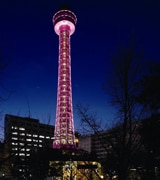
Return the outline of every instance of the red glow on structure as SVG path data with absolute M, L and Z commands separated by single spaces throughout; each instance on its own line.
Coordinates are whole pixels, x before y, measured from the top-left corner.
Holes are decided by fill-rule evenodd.
M 56 118 L 55 129 L 54 133 L 53 148 L 75 148 L 75 140 L 74 125 L 73 116 L 72 99 L 72 95 L 71 74 L 71 66 L 70 45 L 70 37 L 74 32 L 75 31 L 76 17 L 73 12 L 72 12 L 68 10 L 59 10 L 53 17 L 54 28 L 55 32 L 59 35 L 59 55 L 58 76 L 58 84 L 57 97 Z

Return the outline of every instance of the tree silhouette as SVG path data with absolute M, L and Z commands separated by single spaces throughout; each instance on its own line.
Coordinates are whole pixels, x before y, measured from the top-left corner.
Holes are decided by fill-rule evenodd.
M 157 114 L 159 109 L 160 109 L 160 88 L 159 84 L 160 80 L 160 63 L 156 63 L 153 61 L 148 64 L 149 68 L 148 67 L 149 71 L 145 76 L 144 75 L 141 79 L 139 83 L 139 87 L 141 90 L 137 97 L 137 101 L 145 106 L 148 112 L 150 112 L 151 113 L 147 115 L 150 116 L 154 114 Z
M 4 55 L 4 48 L 0 47 L 0 89 L 6 91 L 6 89 L 3 82 L 5 77 L 7 76 L 6 71 L 6 70 L 10 63 L 12 56 L 12 54 L 11 54 L 6 58 Z M 3 169 L 7 169 L 6 172 L 8 171 L 9 173 L 8 167 L 8 163 L 6 161 L 6 159 L 7 161 L 9 156 L 7 151 L 5 150 L 7 149 L 6 146 L 7 146 L 6 143 L 1 143 L 2 140 L 3 142 L 4 130 L 3 124 L 2 126 L 0 122 L 0 144 L 1 142 L 0 151 L 1 151 L 0 154 L 0 169 L 1 169 L 3 165 Z M 2 93 L 1 95 L 2 91 L 1 90 L 0 96 L 0 114 L 1 116 L 3 111 L 2 106 L 2 104 L 7 100 L 11 92 L 9 90 L 9 95 L 8 94 L 6 98 Z
M 147 114 L 147 118 L 142 121 L 142 125 L 140 129 L 140 133 L 143 138 L 143 143 L 145 147 L 146 153 L 145 161 L 146 175 L 145 179 L 150 180 L 154 180 L 155 178 L 155 167 L 160 167 L 160 160 L 159 162 L 160 154 L 160 145 L 158 137 L 160 137 L 160 115 L 159 111 L 160 107 L 160 88 L 159 84 L 160 78 L 160 64 L 154 63 L 154 65 L 152 61 L 152 65 L 149 66 L 149 71 L 147 75 L 143 76 L 139 84 L 140 86 L 141 91 L 137 98 L 137 102 L 138 101 L 142 104 L 143 104 L 146 109 Z
M 137 85 L 141 77 L 145 72 L 145 65 L 142 51 L 138 51 L 134 41 L 130 41 L 128 46 L 120 49 L 117 54 L 112 57 L 112 65 L 110 69 L 111 71 L 107 73 L 110 75 L 107 81 L 107 86 L 106 83 L 104 87 L 106 93 L 110 95 L 111 100 L 111 104 L 117 110 L 116 117 L 116 123 L 115 127 L 108 131 L 108 136 L 105 140 L 110 148 L 109 150 L 106 146 L 107 158 L 106 156 L 106 161 L 108 172 L 115 170 L 118 175 L 118 180 L 126 180 L 128 176 L 128 171 L 132 166 L 134 161 L 133 157 L 137 154 L 142 144 L 142 140 L 137 131 L 139 126 L 139 122 L 142 118 L 143 112 L 143 107 L 137 102 L 136 98 L 139 93 L 139 86 Z M 84 108 L 80 108 L 79 113 L 80 111 L 82 121 L 85 121 L 93 130 L 98 136 L 98 131 L 97 127 L 96 120 L 88 116 Z M 104 142 L 100 142 L 101 144 Z

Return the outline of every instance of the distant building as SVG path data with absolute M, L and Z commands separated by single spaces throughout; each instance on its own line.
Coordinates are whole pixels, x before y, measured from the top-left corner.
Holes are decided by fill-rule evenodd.
M 90 153 L 91 153 L 92 149 L 91 150 L 92 139 L 92 135 L 81 135 L 83 136 L 79 136 L 79 142 L 78 146 L 79 148 L 84 150 Z
M 79 137 L 79 148 L 87 151 L 90 153 L 96 154 L 97 158 L 100 162 L 104 161 L 106 158 L 108 153 L 113 153 L 113 148 L 120 148 L 118 147 L 122 139 L 121 134 L 122 130 L 122 126 L 121 124 L 117 126 L 114 126 L 116 127 L 104 131 L 98 132 L 94 134 L 88 135 L 84 135 Z M 141 122 L 143 121 L 140 121 L 132 123 L 132 131 L 131 129 L 132 135 L 131 134 L 132 141 L 132 145 L 136 146 L 141 140 L 141 136 L 139 133 L 139 127 L 141 126 Z M 128 142 L 130 137 L 129 130 L 128 130 L 125 138 L 126 142 Z M 142 150 L 144 150 L 144 146 L 142 144 L 141 149 Z
M 104 132 L 100 132 L 98 135 L 94 134 L 87 135 L 83 135 L 79 137 L 79 142 L 78 146 L 79 148 L 89 152 L 89 153 L 93 153 L 97 155 L 97 158 L 100 160 L 104 160 L 102 159 L 106 158 L 107 152 L 107 147 L 108 149 L 107 142 L 105 140 L 108 135 L 108 131 L 102 131 Z
M 10 166 L 8 168 L 18 172 L 19 175 L 24 175 L 27 168 L 27 161 L 32 153 L 44 148 L 44 149 L 52 147 L 54 130 L 54 126 L 49 125 L 40 123 L 38 119 L 35 119 L 27 117 L 23 117 L 6 114 L 5 116 L 4 125 L 4 141 L 6 145 L 7 143 L 8 150 L 9 158 L 8 158 Z
M 107 137 L 108 139 L 109 133 L 108 131 L 101 131 L 103 132 L 99 132 L 97 136 L 97 134 L 92 135 L 91 146 L 91 151 L 97 155 L 97 157 L 100 161 L 104 161 L 105 158 L 106 160 L 107 153 L 109 149 L 109 145 L 107 140 L 106 142 Z
M 54 126 L 44 124 L 40 123 L 38 119 L 36 119 L 25 117 L 21 117 L 7 114 L 5 117 L 4 132 L 5 141 L 6 141 L 9 147 L 10 153 L 19 156 L 23 157 L 30 156 L 31 151 L 36 150 L 38 150 L 38 148 L 47 147 L 52 147 L 54 128 Z

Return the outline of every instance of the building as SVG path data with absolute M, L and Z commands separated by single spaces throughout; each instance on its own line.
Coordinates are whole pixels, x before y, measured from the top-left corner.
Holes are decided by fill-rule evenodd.
M 104 161 L 106 159 L 107 155 L 107 154 L 110 150 L 110 146 L 108 141 L 107 140 L 109 136 L 109 132 L 107 131 L 101 131 L 103 132 L 99 132 L 97 136 L 97 134 L 92 135 L 91 146 L 92 152 L 94 152 L 97 156 L 97 157 L 100 161 Z
M 106 158 L 108 150 L 109 150 L 109 146 L 106 140 L 106 138 L 107 138 L 109 134 L 108 131 L 101 131 L 103 132 L 99 132 L 98 135 L 96 134 L 83 135 L 79 137 L 79 142 L 78 147 L 81 149 L 85 150 L 90 153 L 96 154 L 98 160 L 102 161 L 103 160 Z
M 56 115 L 56 119 L 54 135 L 53 148 L 67 148 L 65 149 L 72 148 L 76 148 L 75 140 L 74 123 L 73 116 L 72 99 L 72 95 L 71 74 L 71 58 L 70 51 L 71 53 L 70 39 L 75 30 L 75 25 L 77 21 L 76 15 L 67 7 L 62 7 L 54 14 L 53 19 L 54 29 L 56 33 L 59 37 L 59 56 L 58 77 L 58 85 L 57 100 Z
M 37 149 L 45 147 L 51 147 L 52 145 L 53 138 L 54 126 L 44 124 L 40 123 L 38 119 L 29 118 L 27 117 L 23 117 L 6 114 L 5 116 L 5 120 L 4 131 L 5 140 L 8 144 L 10 151 L 11 154 L 14 154 L 23 157 L 30 156 L 30 152 Z
M 102 172 L 101 164 L 98 162 L 97 161 L 96 157 L 92 155 L 92 156 L 86 151 L 74 149 L 70 150 L 72 149 L 67 150 L 65 149 L 55 149 L 53 148 L 48 154 L 50 153 L 50 159 L 49 166 L 50 164 L 49 173 L 50 177 L 54 178 L 58 180 L 70 180 L 68 179 L 77 180 L 86 180 L 91 179 L 96 180 L 103 179 Z
M 41 149 L 50 148 L 52 147 L 53 138 L 54 126 L 44 124 L 40 123 L 38 119 L 35 119 L 27 117 L 23 117 L 6 114 L 5 116 L 4 127 L 4 136 L 5 144 L 7 145 L 8 149 L 9 158 L 8 158 L 10 166 L 8 169 L 14 169 L 14 172 L 18 170 L 20 172 L 16 172 L 16 174 L 18 173 L 20 177 L 21 174 L 24 175 L 26 170 L 27 164 L 27 162 L 33 152 L 37 152 Z
M 92 143 L 92 136 L 90 133 L 89 135 L 85 135 L 79 136 L 79 141 L 78 146 L 79 148 L 84 150 L 90 153 L 91 153 L 92 149 L 91 145 Z

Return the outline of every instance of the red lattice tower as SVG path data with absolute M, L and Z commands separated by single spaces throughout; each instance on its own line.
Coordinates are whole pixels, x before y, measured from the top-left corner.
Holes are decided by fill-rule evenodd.
M 58 84 L 57 97 L 56 118 L 55 128 L 54 133 L 53 148 L 59 148 L 57 149 L 64 148 L 75 148 L 75 142 L 74 123 L 73 116 L 72 99 L 72 95 L 71 74 L 71 67 L 70 36 L 74 33 L 75 29 L 75 26 L 77 19 L 74 13 L 71 11 L 67 9 L 60 9 L 53 17 L 53 19 L 54 29 L 57 35 L 59 35 L 59 55 L 58 76 Z

